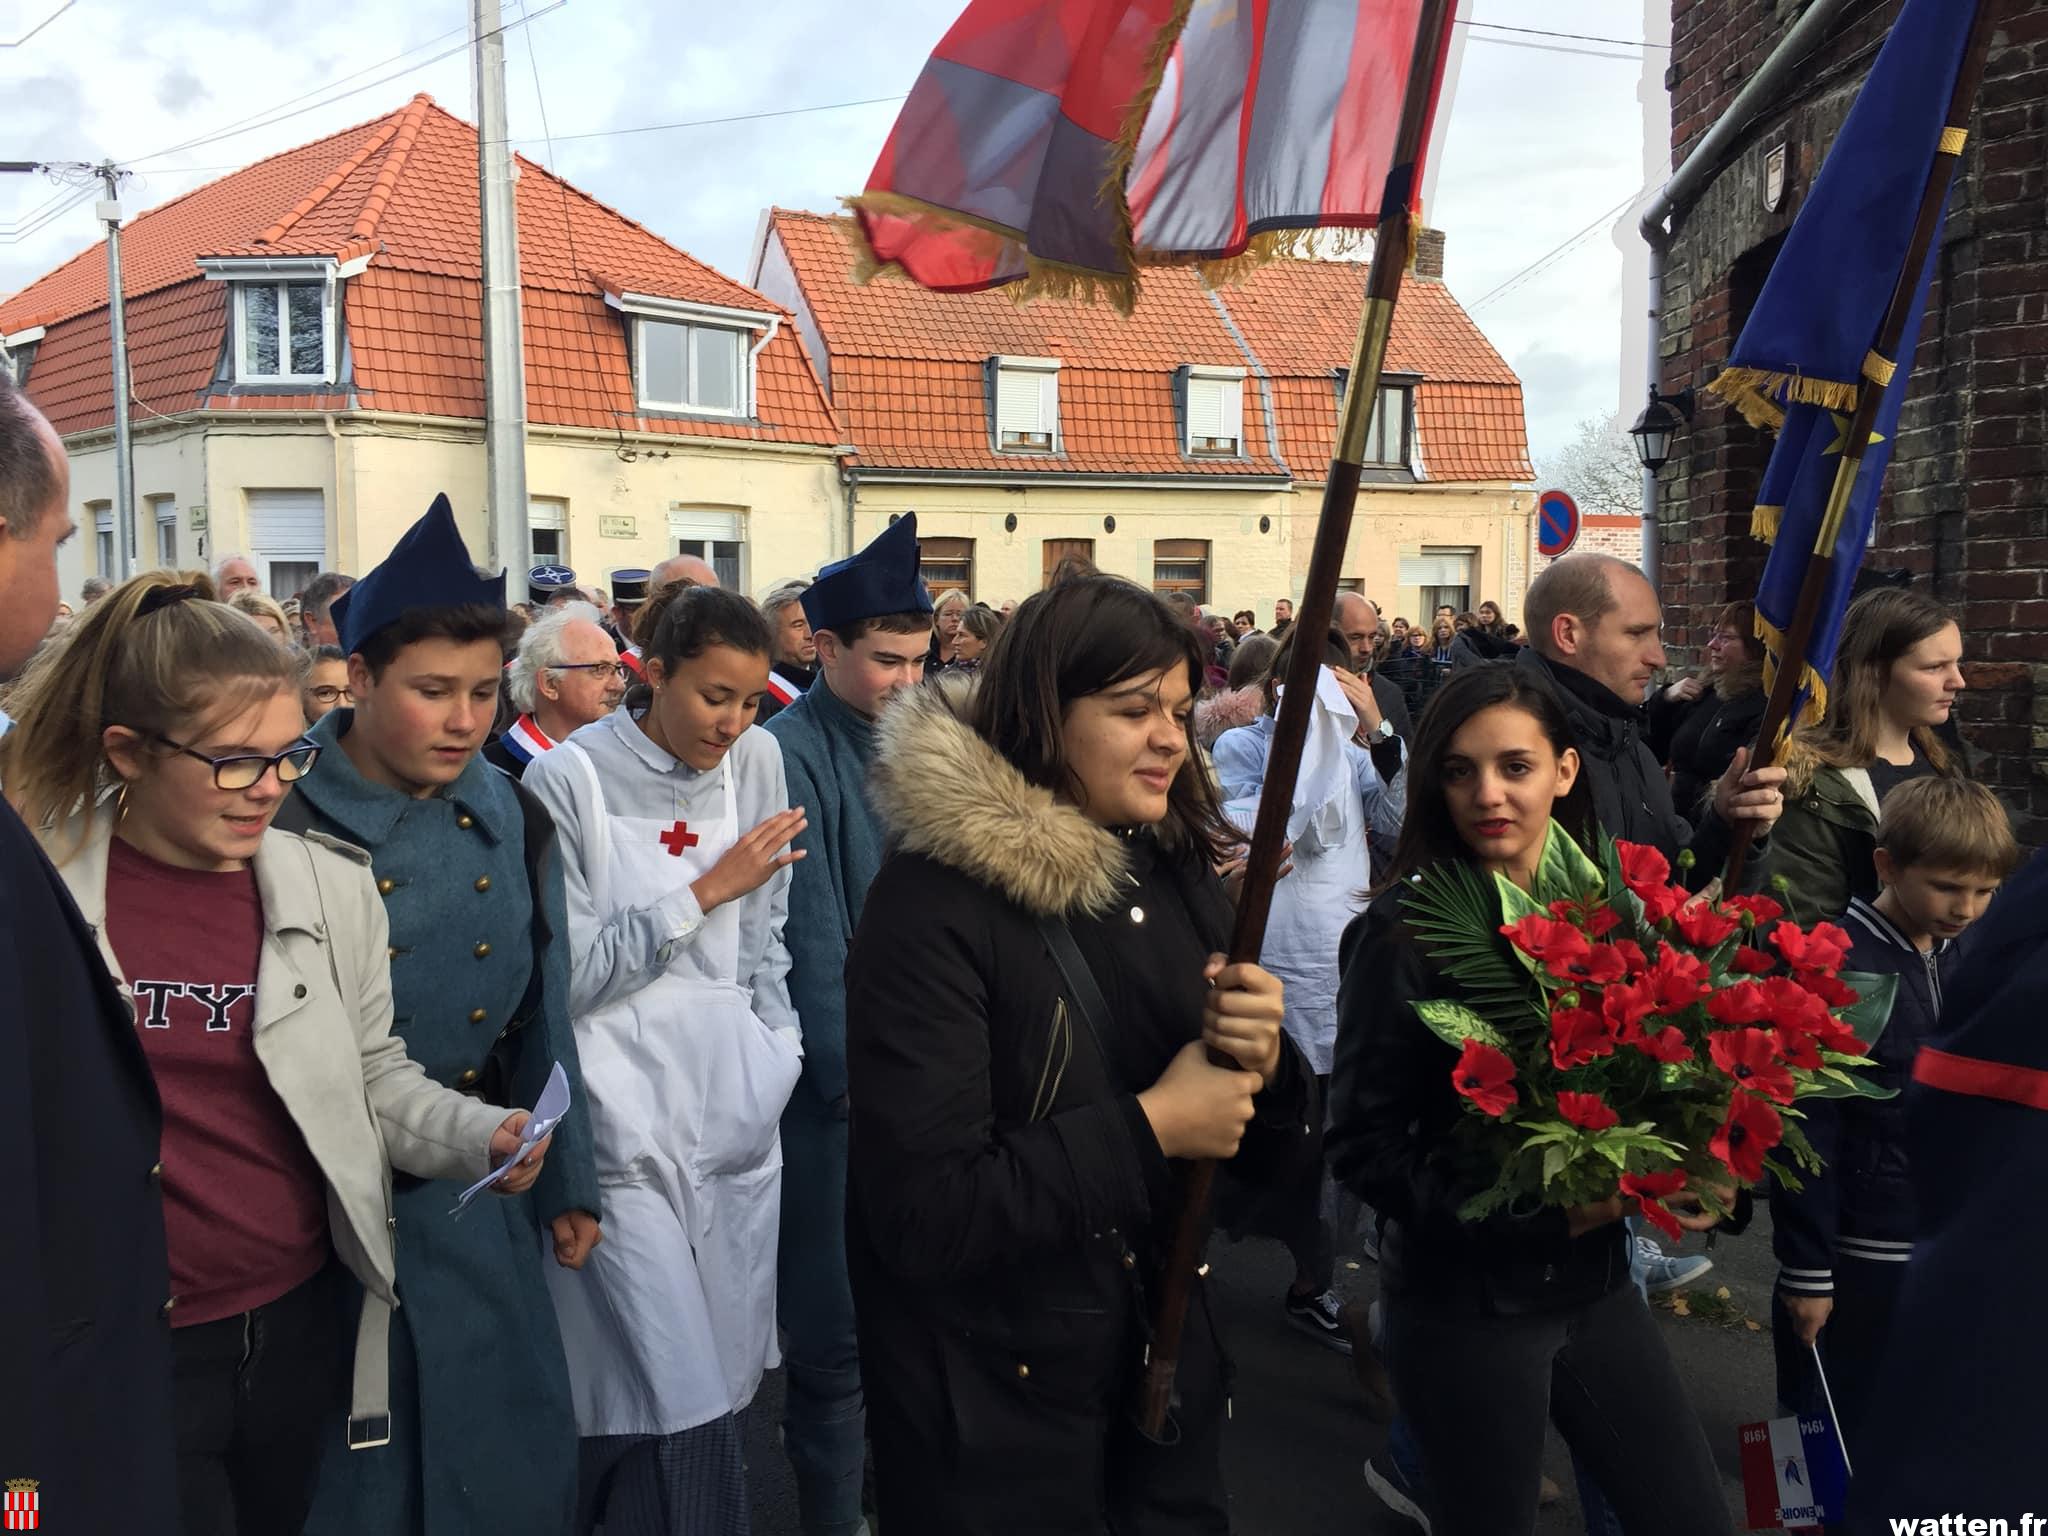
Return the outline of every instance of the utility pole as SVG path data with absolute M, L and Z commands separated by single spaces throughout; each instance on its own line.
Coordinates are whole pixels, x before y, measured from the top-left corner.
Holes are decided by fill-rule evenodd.
M 520 285 L 513 170 L 505 96 L 505 59 L 499 0 L 472 0 L 473 46 L 478 113 L 480 202 L 483 279 L 483 349 L 487 470 L 488 564 L 522 576 L 528 541 L 528 506 L 525 458 L 526 416 Z
M 110 160 L 94 168 L 105 188 L 105 197 L 97 202 L 95 212 L 107 227 L 108 283 L 114 398 L 114 577 L 118 583 L 133 575 L 136 533 L 134 503 L 132 451 L 129 406 L 131 388 L 125 326 L 125 295 L 122 278 L 119 185 L 121 173 Z

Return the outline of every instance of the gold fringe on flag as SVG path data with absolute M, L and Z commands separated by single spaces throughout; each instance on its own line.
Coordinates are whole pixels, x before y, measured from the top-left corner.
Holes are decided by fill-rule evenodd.
M 1041 259 L 1026 253 L 1026 275 L 1001 291 L 1019 306 L 1041 297 L 1111 305 L 1121 316 L 1131 314 L 1140 288 L 1135 273 L 1119 274 Z M 841 200 L 846 209 L 920 220 L 941 227 L 980 230 L 1026 250 L 1026 236 L 1022 231 L 893 192 L 874 191 Z M 896 262 L 882 262 L 870 246 L 858 218 L 843 225 L 855 256 L 852 276 L 861 286 L 890 275 L 911 281 Z
M 1773 430 L 1783 425 L 1786 404 L 1807 404 L 1851 414 L 1857 407 L 1859 391 L 1858 383 L 1820 379 L 1794 373 L 1743 367 L 1725 369 L 1707 385 L 1708 391 L 1736 409 L 1752 425 Z
M 1138 90 L 1129 103 L 1098 192 L 1098 200 L 1108 204 L 1115 212 L 1119 253 L 1128 271 L 1134 271 L 1139 264 L 1134 227 L 1125 187 L 1147 119 L 1175 49 L 1192 12 L 1193 0 L 1176 0 L 1172 12 L 1151 41 L 1143 66 Z
M 1781 750 L 1792 731 L 1801 727 L 1820 724 L 1825 716 L 1828 699 L 1828 680 L 1817 673 L 1810 664 L 1802 663 L 1801 685 L 1807 690 L 1807 698 L 1795 717 L 1789 719 L 1781 727 L 1773 749 L 1774 757 Z M 1769 694 L 1775 686 L 1779 669 L 1779 660 L 1785 648 L 1785 637 L 1782 631 L 1758 612 L 1755 623 L 1755 632 L 1765 647 L 1762 682 L 1765 693 Z
M 1751 537 L 1768 544 L 1775 542 L 1778 535 L 1784 510 L 1782 506 L 1760 504 L 1753 507 L 1750 531 Z

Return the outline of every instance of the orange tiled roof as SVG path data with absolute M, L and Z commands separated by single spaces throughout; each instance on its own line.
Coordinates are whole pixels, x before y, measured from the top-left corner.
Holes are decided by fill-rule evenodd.
M 195 409 L 363 409 L 473 418 L 483 414 L 480 237 L 476 208 L 476 130 L 420 95 L 399 111 L 249 166 L 138 216 L 123 231 L 124 283 L 135 394 L 147 414 Z M 783 326 L 758 358 L 754 421 L 639 416 L 634 399 L 623 323 L 604 297 L 608 286 L 732 308 L 780 314 L 778 307 L 522 158 L 516 183 L 529 421 L 553 425 L 832 445 L 842 438 L 794 327 Z M 342 385 L 309 394 L 216 392 L 227 331 L 226 286 L 200 277 L 199 258 L 267 256 L 371 257 L 344 288 L 343 325 L 351 366 Z M 33 364 L 29 390 L 64 434 L 110 423 L 105 261 L 96 245 L 0 305 L 0 334 L 40 322 L 50 327 Z
M 1059 472 L 1231 475 L 1290 473 L 1299 481 L 1321 481 L 1337 424 L 1333 370 L 1348 364 L 1367 268 L 1351 262 L 1272 262 L 1241 285 L 1205 293 L 1192 273 L 1171 268 L 1148 272 L 1134 313 L 1126 320 L 1105 306 L 1050 300 L 1019 306 L 1000 293 L 936 294 L 891 277 L 857 285 L 843 218 L 775 209 L 770 218 L 828 348 L 832 399 L 864 463 L 886 467 Z M 1440 282 L 1404 285 L 1388 365 L 1423 375 L 1415 408 L 1424 474 L 1433 481 L 1530 479 L 1520 384 Z M 1269 375 L 1280 455 L 1275 458 L 1257 381 L 1247 381 L 1242 460 L 1189 459 L 1181 450 L 1174 401 L 1174 373 L 1182 364 L 1247 366 L 1222 310 Z M 989 445 L 982 368 L 993 354 L 1060 357 L 1061 426 L 1066 452 L 1059 457 L 999 455 Z

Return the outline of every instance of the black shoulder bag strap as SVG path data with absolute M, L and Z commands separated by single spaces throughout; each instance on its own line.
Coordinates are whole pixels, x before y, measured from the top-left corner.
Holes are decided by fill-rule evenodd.
M 1107 1065 L 1106 1030 L 1109 1011 L 1092 971 L 1065 922 L 1057 917 L 1042 914 L 1037 921 L 1039 932 L 1061 973 L 1067 991 L 1093 1041 L 1099 1058 Z

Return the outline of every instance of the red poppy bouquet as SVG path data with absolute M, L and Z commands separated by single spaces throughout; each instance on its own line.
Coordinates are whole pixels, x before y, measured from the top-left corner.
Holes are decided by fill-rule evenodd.
M 1709 1209 L 1726 1214 L 1714 1190 L 1758 1184 L 1768 1171 L 1796 1189 L 1790 1161 L 1813 1172 L 1820 1163 L 1799 1127 L 1801 1099 L 1824 1096 L 1886 1097 L 1857 1073 L 1890 1014 L 1897 978 L 1842 973 L 1850 937 L 1831 922 L 1803 930 L 1764 896 L 1695 897 L 1673 882 L 1669 862 L 1655 848 L 1600 838 L 1597 863 L 1553 823 L 1530 891 L 1463 865 L 1440 865 L 1418 878 L 1406 905 L 1409 924 L 1439 967 L 1458 982 L 1460 997 L 1414 1003 L 1425 1025 L 1461 1052 L 1451 1077 L 1466 1111 L 1457 1128 L 1459 1161 L 1497 1175 L 1460 1213 L 1473 1221 L 1499 1208 L 1596 1203 L 1620 1193 L 1674 1239 L 1681 1231 L 1666 1201 L 1689 1185 Z

